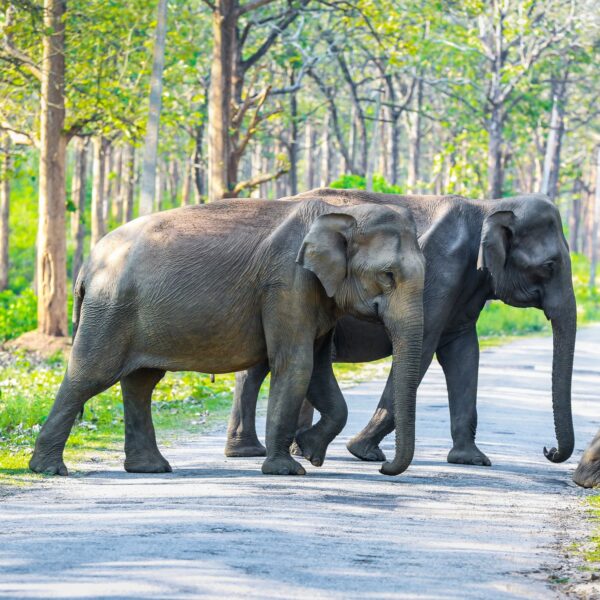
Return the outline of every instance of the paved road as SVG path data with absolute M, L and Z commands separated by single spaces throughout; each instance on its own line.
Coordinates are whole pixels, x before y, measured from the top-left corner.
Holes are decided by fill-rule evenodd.
M 182 440 L 164 452 L 176 470 L 172 475 L 127 475 L 118 464 L 96 464 L 80 477 L 53 480 L 43 488 L 22 493 L 0 502 L 0 597 L 43 598 L 318 598 L 482 598 L 555 598 L 556 592 L 547 587 L 548 572 L 563 560 L 558 548 L 583 533 L 586 525 L 580 499 L 588 493 L 569 482 L 576 460 L 600 424 L 600 327 L 584 329 L 578 339 L 574 387 L 574 408 L 577 439 L 575 458 L 560 466 L 549 463 L 542 455 L 542 446 L 554 444 L 550 394 L 551 338 L 529 339 L 487 351 L 481 356 L 479 443 L 495 464 L 490 468 L 449 465 L 444 461 L 449 445 L 449 421 L 442 371 L 434 364 L 420 390 L 416 458 L 408 472 L 394 479 L 379 475 L 376 465 L 357 462 L 345 452 L 344 441 L 366 422 L 382 389 L 382 380 L 349 389 L 350 422 L 321 469 L 310 467 L 305 478 L 268 478 L 259 474 L 260 459 L 224 459 L 224 434 L 218 433 L 195 440 Z M 391 452 L 391 437 L 383 447 Z

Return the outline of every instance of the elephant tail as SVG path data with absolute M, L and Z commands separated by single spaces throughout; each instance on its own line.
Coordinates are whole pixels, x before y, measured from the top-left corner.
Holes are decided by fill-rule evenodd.
M 80 270 L 73 291 L 73 311 L 72 315 L 73 329 L 72 338 L 74 342 L 79 325 L 82 304 L 85 293 L 85 286 L 84 282 L 85 276 L 85 263 Z

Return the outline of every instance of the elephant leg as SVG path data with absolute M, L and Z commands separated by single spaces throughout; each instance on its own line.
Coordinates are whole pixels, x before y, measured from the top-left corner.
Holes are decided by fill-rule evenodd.
M 83 372 L 78 370 L 71 361 L 61 384 L 50 413 L 37 438 L 34 451 L 29 463 L 29 467 L 33 472 L 67 476 L 68 472 L 63 459 L 64 448 L 76 417 L 81 412 L 86 401 L 105 390 L 115 383 L 117 378 L 98 380 L 95 376 L 94 371 Z
M 391 369 L 382 395 L 376 410 L 370 421 L 364 429 L 348 441 L 347 446 L 348 451 L 360 460 L 382 462 L 386 460 L 385 455 L 379 445 L 383 438 L 394 430 L 393 407 L 393 379 Z
M 265 361 L 246 371 L 235 373 L 235 389 L 232 409 L 229 420 L 225 452 L 225 456 L 232 457 L 266 456 L 266 450 L 257 437 L 255 423 L 256 407 L 260 388 L 269 371 L 268 361 Z
M 320 412 L 321 417 L 315 425 L 296 434 L 296 441 L 302 454 L 306 458 L 315 466 L 321 466 L 324 461 L 328 445 L 343 429 L 347 421 L 348 412 L 345 400 L 333 373 L 331 362 L 331 338 L 328 336 L 316 353 L 313 372 L 307 394 L 307 398 L 311 405 Z
M 291 449 L 291 454 L 299 456 L 303 456 L 302 452 L 297 443 L 297 436 L 303 431 L 313 426 L 314 408 L 310 402 L 305 398 L 302 404 L 296 430 L 296 438 L 292 444 Z
M 295 324 L 291 327 L 282 327 L 282 323 L 289 321 L 290 308 L 286 305 L 284 315 L 276 310 L 277 301 L 271 301 L 272 309 L 263 315 L 271 378 L 267 415 L 266 442 L 267 455 L 262 467 L 263 474 L 280 475 L 305 475 L 305 470 L 290 454 L 290 447 L 294 438 L 302 403 L 307 393 L 313 369 L 314 333 L 307 324 Z
M 451 433 L 453 441 L 453 447 L 449 453 L 447 459 L 449 463 L 491 466 L 491 460 L 475 445 L 475 439 L 477 424 L 477 412 L 476 405 L 478 380 L 479 350 L 478 339 L 474 323 L 463 333 L 447 342 L 442 341 L 437 351 L 437 356 L 446 378 L 448 392 L 451 423 Z
M 122 378 L 121 383 L 123 397 L 125 418 L 125 460 L 124 467 L 127 472 L 148 473 L 163 473 L 172 471 L 170 465 L 158 450 L 151 412 L 151 396 L 155 387 L 165 374 L 163 370 L 153 369 L 140 369 Z

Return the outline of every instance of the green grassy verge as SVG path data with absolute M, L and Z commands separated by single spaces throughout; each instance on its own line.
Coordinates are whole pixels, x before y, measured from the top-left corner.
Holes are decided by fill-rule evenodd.
M 586 563 L 586 567 L 592 568 L 596 570 L 600 569 L 600 494 L 587 499 L 591 511 L 593 515 L 594 531 L 590 537 L 591 547 L 584 552 L 584 559 Z

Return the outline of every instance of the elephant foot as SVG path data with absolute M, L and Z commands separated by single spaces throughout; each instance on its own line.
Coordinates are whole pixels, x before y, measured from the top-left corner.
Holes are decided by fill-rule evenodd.
M 578 466 L 575 471 L 572 478 L 575 483 L 580 486 L 586 488 L 592 488 L 600 486 L 600 463 L 596 462 L 589 464 L 587 464 L 582 461 Z
M 166 459 L 158 452 L 158 456 L 154 453 L 143 456 L 127 457 L 124 463 L 125 470 L 130 473 L 168 473 L 172 472 L 172 468 Z
M 464 447 L 460 447 L 454 446 L 447 456 L 447 463 L 460 464 L 482 466 L 491 466 L 491 461 L 484 453 L 479 450 L 475 444 Z
M 325 459 L 327 447 L 323 442 L 318 433 L 311 429 L 307 429 L 297 434 L 296 439 L 296 443 L 302 456 L 311 462 L 312 466 L 321 467 Z
M 49 475 L 55 475 L 66 476 L 68 475 L 68 471 L 61 457 L 57 457 L 52 455 L 42 453 L 36 450 L 33 454 L 29 462 L 29 466 L 30 470 L 36 473 L 41 473 Z
M 262 465 L 262 473 L 268 475 L 305 475 L 306 472 L 302 465 L 295 460 L 290 456 L 279 456 L 281 457 L 267 458 Z
M 370 441 L 365 439 L 362 439 L 357 436 L 349 441 L 346 446 L 349 452 L 360 460 L 374 462 L 384 462 L 386 459 L 385 455 L 378 445 L 374 444 Z
M 228 439 L 226 445 L 224 453 L 228 457 L 255 457 L 266 456 L 266 448 L 257 440 Z

